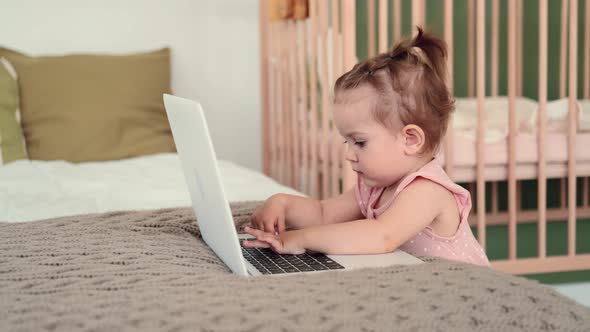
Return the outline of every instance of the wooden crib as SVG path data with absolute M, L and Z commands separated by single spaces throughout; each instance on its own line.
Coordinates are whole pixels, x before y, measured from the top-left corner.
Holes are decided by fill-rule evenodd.
M 509 1 L 459 0 L 432 1 L 370 0 L 260 0 L 263 168 L 266 174 L 313 197 L 322 198 L 337 194 L 355 184 L 355 175 L 343 158 L 344 145 L 331 121 L 332 90 L 335 79 L 348 70 L 360 59 L 385 51 L 402 38 L 404 27 L 412 34 L 411 27 L 421 26 L 445 39 L 449 52 L 449 86 L 457 98 L 457 106 L 439 157 L 450 177 L 471 190 L 474 206 L 470 221 L 480 242 L 488 252 L 497 243 L 486 243 L 486 231 L 495 226 L 504 226 L 503 240 L 507 247 L 507 256 L 491 261 L 494 268 L 511 273 L 523 274 L 581 270 L 590 270 L 589 231 L 584 234 L 578 231 L 589 224 L 590 128 L 583 126 L 590 112 L 590 0 L 563 0 L 557 4 L 558 12 L 548 10 L 559 1 L 537 0 L 532 6 L 520 0 Z M 534 225 L 536 236 L 535 253 L 526 257 L 517 253 L 520 225 Z M 568 246 L 558 255 L 548 253 L 547 247 L 556 235 L 551 232 L 554 223 L 564 227 Z M 523 40 L 538 40 L 533 49 L 538 66 L 524 80 L 523 72 L 532 57 L 524 58 Z M 559 64 L 559 71 L 548 65 L 548 56 L 555 53 L 548 43 L 549 27 L 558 32 Z M 532 17 L 539 20 L 537 25 L 524 31 L 523 22 Z M 534 209 L 524 207 L 522 201 L 534 196 Z M 548 197 L 558 192 L 557 206 L 550 206 Z M 463 60 L 457 64 L 458 52 L 462 52 Z M 549 20 L 559 12 L 558 20 Z

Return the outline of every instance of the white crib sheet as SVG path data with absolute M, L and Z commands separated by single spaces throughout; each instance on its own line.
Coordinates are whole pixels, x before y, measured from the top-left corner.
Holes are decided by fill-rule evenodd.
M 486 144 L 504 141 L 508 133 L 509 122 L 508 118 L 509 100 L 507 96 L 484 98 L 485 128 L 485 140 Z M 477 132 L 476 128 L 478 119 L 477 98 L 456 98 L 455 104 L 456 108 L 453 117 L 453 129 L 456 135 L 468 138 L 475 139 Z M 516 129 L 519 134 L 533 134 L 537 133 L 538 113 L 538 102 L 532 99 L 518 96 L 515 100 L 515 119 Z M 568 129 L 568 98 L 563 98 L 556 100 L 548 101 L 546 111 L 548 133 L 566 133 Z M 590 132 L 590 100 L 578 100 L 578 132 Z
M 475 139 L 455 134 L 453 148 L 453 165 L 454 169 L 453 176 L 454 181 L 465 182 L 474 181 L 476 177 L 477 143 Z M 515 143 L 516 147 L 516 175 L 518 179 L 532 179 L 537 177 L 538 169 L 538 149 L 537 136 L 533 134 L 521 134 L 516 137 Z M 546 175 L 551 178 L 557 178 L 567 176 L 568 164 L 568 138 L 566 134 L 558 133 L 550 133 L 547 137 L 545 147 Z M 484 145 L 485 170 L 484 175 L 486 180 L 494 181 L 508 179 L 508 140 L 504 138 Z M 576 175 L 581 176 L 590 176 L 590 134 L 590 132 L 576 134 Z M 441 149 L 437 157 L 442 165 L 446 163 L 443 149 Z
M 62 161 L 38 161 L 20 160 L 0 167 L 0 221 L 9 222 L 22 222 L 70 215 L 123 210 L 150 209 L 184 206 L 190 206 L 190 199 L 181 169 L 180 163 L 176 154 L 159 154 L 125 160 L 74 164 Z M 231 162 L 221 160 L 219 164 L 225 191 L 230 201 L 263 200 L 275 193 L 283 192 L 294 194 L 301 194 L 292 189 L 281 185 L 261 173 L 240 166 Z
M 474 181 L 476 177 L 477 143 L 477 98 L 456 98 L 456 110 L 453 117 L 453 178 L 460 182 Z M 508 154 L 508 98 L 504 96 L 498 97 L 487 97 L 484 101 L 486 121 L 484 153 L 485 165 L 485 180 L 502 180 L 507 178 Z M 520 179 L 529 179 L 536 178 L 538 171 L 538 143 L 537 130 L 538 102 L 528 98 L 520 97 L 515 100 L 516 117 L 515 115 L 517 133 L 515 141 L 516 149 L 516 176 Z M 567 175 L 568 151 L 568 98 L 558 99 L 547 103 L 547 130 L 545 147 L 546 173 L 547 177 L 562 177 Z M 590 138 L 590 100 L 578 100 L 578 125 L 576 136 L 575 160 L 577 164 L 575 172 L 579 175 L 590 175 Z M 445 163 L 444 147 L 437 157 L 444 166 Z

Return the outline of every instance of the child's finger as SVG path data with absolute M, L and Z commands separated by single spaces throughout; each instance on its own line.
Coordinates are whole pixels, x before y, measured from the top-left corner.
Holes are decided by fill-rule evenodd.
M 281 215 L 278 219 L 278 223 L 277 227 L 278 229 L 278 233 L 281 233 L 285 231 L 285 220 L 284 215 Z
M 245 247 L 248 247 L 267 248 L 270 248 L 270 244 L 267 243 L 263 241 L 257 240 L 247 240 L 242 242 Z
M 282 243 L 279 241 L 272 235 L 265 234 L 265 235 L 257 239 L 268 244 L 273 248 L 272 249 L 278 253 L 282 253 L 283 249 Z
M 242 225 L 240 229 L 241 231 L 245 231 L 243 230 L 247 227 L 252 228 L 254 227 L 252 223 L 247 223 L 243 225 Z
M 267 220 L 264 224 L 263 230 L 266 232 L 269 232 L 274 233 L 275 222 L 273 221 Z
M 256 243 L 263 243 L 267 245 L 266 248 L 271 247 L 278 252 L 282 252 L 283 248 L 282 244 L 273 234 L 259 230 L 254 229 L 247 227 L 243 230 L 249 234 L 256 237 Z M 255 242 L 253 241 L 247 241 L 250 242 Z
M 244 232 L 246 232 L 246 233 L 254 236 L 257 237 L 257 238 L 265 233 L 264 231 L 260 230 L 247 226 L 245 227 L 244 228 Z

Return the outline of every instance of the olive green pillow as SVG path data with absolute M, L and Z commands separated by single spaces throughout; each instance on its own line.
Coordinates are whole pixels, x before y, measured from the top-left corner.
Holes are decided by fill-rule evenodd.
M 8 163 L 15 160 L 26 158 L 26 152 L 21 127 L 19 120 L 20 118 L 18 102 L 18 90 L 16 73 L 12 65 L 4 58 L 0 56 L 0 165 Z
M 16 69 L 20 93 L 20 106 L 22 117 L 22 125 L 29 158 L 39 160 L 64 160 L 75 162 L 113 160 L 164 152 L 175 152 L 175 147 L 162 101 L 162 93 L 170 93 L 170 52 L 168 48 L 146 53 L 123 55 L 95 55 L 87 54 L 32 57 L 4 48 L 0 48 L 0 56 L 9 59 Z

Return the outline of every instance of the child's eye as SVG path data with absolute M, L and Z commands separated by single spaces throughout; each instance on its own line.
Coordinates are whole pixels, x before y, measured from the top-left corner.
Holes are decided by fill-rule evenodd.
M 365 146 L 366 141 L 354 141 L 353 144 L 361 148 Z M 347 144 L 348 142 L 346 139 L 343 143 L 343 144 Z

